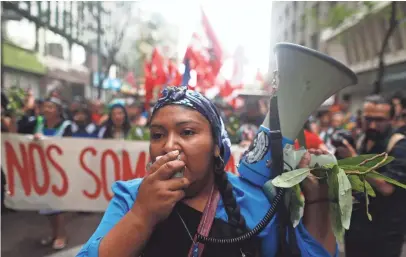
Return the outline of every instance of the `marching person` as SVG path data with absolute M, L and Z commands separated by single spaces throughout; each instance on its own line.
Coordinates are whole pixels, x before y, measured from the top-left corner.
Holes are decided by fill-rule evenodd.
M 83 103 L 80 103 L 80 104 L 72 114 L 73 118 L 72 129 L 72 137 L 91 138 L 97 138 L 98 129 L 96 125 L 92 122 L 91 113 L 87 105 Z
M 238 176 L 225 172 L 224 168 L 229 159 L 231 145 L 218 112 L 212 103 L 199 93 L 188 90 L 184 87 L 165 88 L 163 96 L 155 106 L 150 119 L 151 136 L 149 149 L 152 162 L 148 167 L 149 174 L 141 179 L 117 182 L 113 186 L 114 196 L 99 226 L 77 256 L 86 257 L 175 256 L 179 257 L 188 256 L 262 256 L 273 257 L 277 255 L 278 240 L 286 240 L 278 237 L 277 217 L 257 236 L 240 244 L 214 245 L 209 244 L 196 248 L 196 231 L 210 231 L 210 236 L 218 238 L 229 238 L 239 236 L 253 228 L 263 217 L 270 204 L 263 191 Z M 337 256 L 337 246 L 329 218 L 329 202 L 321 200 L 327 198 L 327 187 L 309 178 L 302 186 L 306 199 L 311 200 L 305 207 L 303 219 L 296 228 L 297 243 L 302 257 Z M 310 154 L 306 153 L 300 163 L 299 167 L 306 167 L 310 162 Z M 311 152 L 321 154 L 320 150 Z
M 131 126 L 127 111 L 121 103 L 116 103 L 118 104 L 114 104 L 110 107 L 110 111 L 108 119 L 105 123 L 100 129 L 98 133 L 98 138 L 109 139 L 126 139 L 129 133 Z
M 63 104 L 59 98 L 51 97 L 44 101 L 43 108 L 43 116 L 32 117 L 28 119 L 24 118 L 19 124 L 19 133 L 34 134 L 34 140 L 41 140 L 44 136 L 49 137 L 68 137 L 72 136 L 72 127 L 71 122 L 63 119 Z M 52 230 L 52 236 L 41 239 L 41 244 L 45 246 L 52 245 L 52 249 L 59 250 L 65 248 L 67 243 L 67 238 L 65 230 L 65 225 L 63 213 L 56 210 L 41 210 L 40 214 L 47 216 Z

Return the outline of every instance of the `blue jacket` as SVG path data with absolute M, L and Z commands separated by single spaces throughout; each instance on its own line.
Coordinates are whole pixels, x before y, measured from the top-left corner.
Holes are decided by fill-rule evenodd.
M 77 255 L 77 257 L 95 257 L 99 256 L 98 251 L 99 245 L 102 239 L 133 206 L 142 179 L 136 179 L 124 182 L 122 181 L 116 182 L 113 186 L 113 191 L 115 195 L 109 205 L 101 222 L 95 232 Z M 241 209 L 241 213 L 245 218 L 247 225 L 251 229 L 255 227 L 265 214 L 270 207 L 270 204 L 260 188 L 255 187 L 249 183 L 230 173 L 228 173 L 229 180 L 232 184 L 236 199 Z M 296 228 L 297 243 L 303 257 L 326 257 L 331 255 L 323 247 L 320 243 L 315 240 L 308 232 L 301 222 Z M 277 216 L 275 216 L 268 226 L 258 235 L 262 241 L 262 252 L 261 256 L 268 257 L 274 257 L 276 253 L 278 240 L 277 226 Z M 220 199 L 216 213 L 216 217 L 227 221 L 227 217 L 222 200 Z M 338 246 L 336 252 L 335 256 L 338 256 Z

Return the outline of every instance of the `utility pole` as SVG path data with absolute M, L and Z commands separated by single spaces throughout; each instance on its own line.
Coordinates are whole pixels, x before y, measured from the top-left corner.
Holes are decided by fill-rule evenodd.
M 102 69 L 102 62 L 101 43 L 101 36 L 102 32 L 101 23 L 101 18 L 102 10 L 101 1 L 97 1 L 97 48 L 97 66 L 98 86 L 98 94 L 97 98 L 99 99 L 101 98 L 102 86 L 102 81 L 103 81 L 101 77 Z

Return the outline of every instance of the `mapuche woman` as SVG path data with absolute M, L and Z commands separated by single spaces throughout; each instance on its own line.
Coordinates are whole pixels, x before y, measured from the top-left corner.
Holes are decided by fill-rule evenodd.
M 271 205 L 262 191 L 244 179 L 224 171 L 224 164 L 228 161 L 230 154 L 230 143 L 222 121 L 214 105 L 201 94 L 180 87 L 165 89 L 163 97 L 155 105 L 150 122 L 150 155 L 153 162 L 146 177 L 123 182 L 116 182 L 113 186 L 114 196 L 99 226 L 77 256 L 88 257 L 171 256 L 175 257 L 190 256 L 241 256 L 276 256 L 278 245 L 277 215 L 265 229 L 254 238 L 241 244 L 221 245 L 208 244 L 196 251 L 196 232 L 203 227 L 210 231 L 209 236 L 220 238 L 236 237 L 256 226 Z M 337 255 L 337 244 L 330 225 L 328 209 L 328 202 L 316 201 L 327 197 L 327 189 L 315 180 L 308 179 L 302 186 L 306 199 L 310 199 L 315 204 L 306 204 L 304 217 L 295 230 L 297 243 L 301 256 L 315 257 Z M 302 167 L 309 164 L 310 155 L 306 153 L 301 162 Z M 214 222 L 207 228 L 204 224 L 214 216 Z M 214 211 L 212 216 L 206 215 L 211 207 Z M 183 176 L 173 176 L 183 170 Z

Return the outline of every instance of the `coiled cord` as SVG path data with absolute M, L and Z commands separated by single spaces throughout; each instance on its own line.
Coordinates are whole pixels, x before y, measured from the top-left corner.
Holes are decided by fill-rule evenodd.
M 250 231 L 238 237 L 234 238 L 220 238 L 206 237 L 200 234 L 197 234 L 197 241 L 206 244 L 237 244 L 242 242 L 248 240 L 257 235 L 267 226 L 274 216 L 276 212 L 277 208 L 281 201 L 283 197 L 285 190 L 284 188 L 279 188 L 277 193 L 275 197 L 272 202 L 271 206 L 267 212 L 262 220 Z

